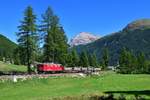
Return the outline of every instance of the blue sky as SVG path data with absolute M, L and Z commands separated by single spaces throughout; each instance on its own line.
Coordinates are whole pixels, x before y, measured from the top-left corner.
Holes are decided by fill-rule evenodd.
M 15 32 L 17 32 L 17 26 L 19 25 L 19 21 L 22 19 L 24 10 L 28 5 L 31 5 L 34 9 L 34 11 L 37 15 L 39 21 L 40 19 L 41 14 L 45 11 L 48 6 L 51 6 L 54 11 L 60 18 L 60 22 L 63 26 L 65 31 L 68 38 L 69 39 L 76 35 L 77 33 L 82 32 L 90 32 L 96 35 L 103 36 L 120 30 L 128 24 L 128 23 L 137 19 L 146 18 L 150 18 L 150 0 L 1 0 L 0 7 L 0 33 L 6 36 L 10 39 L 16 42 L 16 37 Z

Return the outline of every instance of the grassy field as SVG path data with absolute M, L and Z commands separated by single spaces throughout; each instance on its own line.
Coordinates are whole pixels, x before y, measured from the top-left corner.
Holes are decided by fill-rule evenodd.
M 3 62 L 0 61 L 0 71 L 3 72 L 15 71 L 22 72 L 26 72 L 27 71 L 27 67 L 25 66 L 19 65 L 7 64 Z
M 116 96 L 121 93 L 126 94 L 129 100 L 131 100 L 133 99 L 133 95 L 137 94 L 145 97 L 150 99 L 150 75 L 123 75 L 111 73 L 104 73 L 100 76 L 96 76 L 83 78 L 60 77 L 51 77 L 47 79 L 41 79 L 35 78 L 31 80 L 21 81 L 14 83 L 10 81 L 4 82 L 0 82 L 0 100 L 48 100 L 51 98 L 55 98 L 55 97 L 59 98 L 68 96 L 79 97 L 82 95 L 103 95 L 105 91 L 106 92 L 113 93 L 117 93 Z

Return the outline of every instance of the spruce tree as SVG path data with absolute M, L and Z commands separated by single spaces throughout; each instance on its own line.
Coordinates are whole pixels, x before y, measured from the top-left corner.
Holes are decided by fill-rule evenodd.
M 129 65 L 130 59 L 130 55 L 128 51 L 127 52 L 126 48 L 123 48 L 120 55 L 119 60 L 119 68 L 118 66 L 119 72 L 124 74 L 128 73 Z
M 89 67 L 89 63 L 88 56 L 86 51 L 83 51 L 80 56 L 80 66 L 85 67 Z
M 109 56 L 108 49 L 106 48 L 103 49 L 102 58 L 102 69 L 105 70 L 107 69 L 109 62 Z
M 73 62 L 72 67 L 77 67 L 79 64 L 79 57 L 75 49 L 73 49 L 71 53 L 72 53 L 72 60 Z
M 129 51 L 127 51 L 126 56 L 126 63 L 125 61 L 126 67 L 126 72 L 127 74 L 131 74 L 133 72 L 134 68 L 134 63 L 133 62 L 134 58 L 133 54 Z
M 20 57 L 20 52 L 19 48 L 16 48 L 14 51 L 13 58 L 14 56 L 14 64 L 16 65 L 20 65 L 21 64 Z
M 89 62 L 89 66 L 92 67 L 94 66 L 93 59 L 93 55 L 91 54 L 88 55 Z
M 64 30 L 62 26 L 60 26 L 59 22 L 59 18 L 55 15 L 54 14 L 51 8 L 49 6 L 48 8 L 45 13 L 45 14 L 42 15 L 42 25 L 40 25 L 41 27 L 40 31 L 43 33 L 44 33 L 44 57 L 45 57 L 44 61 L 49 62 L 60 63 L 64 65 L 66 62 L 67 50 L 68 46 L 67 44 L 67 40 Z
M 121 52 L 119 60 L 119 68 L 118 68 L 120 73 L 126 74 L 137 73 L 138 72 L 137 67 L 137 60 L 136 56 L 134 56 L 132 52 L 129 51 L 125 48 L 123 48 L 123 50 Z
M 147 68 L 146 69 L 147 65 L 146 67 L 146 61 L 144 53 L 140 52 L 137 58 L 138 64 L 138 68 L 137 68 L 140 73 L 145 73 Z
M 89 65 L 94 68 L 94 67 L 98 67 L 98 65 L 97 58 L 95 53 L 91 54 L 89 56 Z
M 130 60 L 132 60 L 131 65 L 131 70 L 130 68 L 131 73 L 134 73 L 132 74 L 136 73 L 135 74 L 138 73 L 138 68 L 137 70 L 138 63 L 137 58 L 134 54 L 133 56 L 133 52 L 131 55 L 132 55 L 132 59 Z
M 150 73 L 150 61 L 147 61 L 147 69 L 146 70 L 149 75 Z
M 36 31 L 37 30 L 36 25 L 36 16 L 33 12 L 33 10 L 31 6 L 28 6 L 25 11 L 24 13 L 24 17 L 22 21 L 21 20 L 21 24 L 18 28 L 19 32 L 17 34 L 18 38 L 19 50 L 21 47 L 21 54 L 20 54 L 22 59 L 24 60 L 25 64 L 27 64 L 28 68 L 28 72 L 29 74 L 31 73 L 31 69 L 30 67 L 31 63 L 33 63 L 34 62 L 36 57 L 34 56 L 36 56 L 37 44 L 38 37 Z
M 63 27 L 59 26 L 58 28 L 58 32 L 56 32 L 55 40 L 56 38 L 55 43 L 56 46 L 55 51 L 56 51 L 55 54 L 56 62 L 60 63 L 64 65 L 65 65 L 66 61 L 67 51 L 68 47 L 67 42 L 67 38 L 64 31 Z
M 46 62 L 54 62 L 54 43 L 53 32 L 50 30 L 52 30 L 53 18 L 54 15 L 52 10 L 49 6 L 43 15 L 42 13 L 42 22 L 40 26 L 40 30 L 42 37 L 43 35 L 44 41 L 44 47 L 43 45 L 44 50 L 43 48 L 44 51 L 43 54 L 44 52 L 43 59 L 44 57 L 43 61 Z
M 67 67 L 72 67 L 73 65 L 73 61 L 72 60 L 73 56 L 72 58 L 72 53 L 68 53 L 67 55 L 66 64 Z
M 95 52 L 94 51 L 93 56 L 94 67 L 98 67 L 98 62 L 97 57 Z

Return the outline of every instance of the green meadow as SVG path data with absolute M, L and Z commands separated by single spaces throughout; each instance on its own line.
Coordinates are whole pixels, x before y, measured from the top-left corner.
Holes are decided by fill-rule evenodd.
M 20 72 L 26 72 L 27 71 L 27 67 L 22 65 L 18 65 L 3 63 L 5 62 L 0 61 L 0 72 L 5 72 L 3 73 L 7 72 L 11 72 L 13 71 Z
M 135 95 L 139 95 L 147 99 L 150 99 L 150 75 L 138 74 L 140 75 L 127 75 L 117 74 L 110 72 L 105 72 L 98 76 L 92 76 L 83 78 L 79 77 L 50 77 L 46 79 L 43 79 L 35 78 L 22 81 L 21 80 L 16 83 L 11 82 L 13 81 L 0 82 L 0 99 L 3 100 L 47 100 L 59 98 L 61 99 L 67 97 L 74 97 L 79 99 L 80 100 L 87 97 L 87 96 L 96 95 L 107 95 L 107 93 L 111 93 L 115 95 L 115 96 L 119 96 L 121 94 L 125 95 L 128 100 L 132 100 L 133 99 Z M 75 100 L 77 99 L 72 99 Z

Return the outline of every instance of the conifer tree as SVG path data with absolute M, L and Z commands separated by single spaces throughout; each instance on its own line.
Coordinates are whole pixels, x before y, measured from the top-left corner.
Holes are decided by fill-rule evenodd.
M 63 27 L 59 26 L 58 28 L 58 32 L 56 32 L 57 35 L 55 37 L 56 41 L 55 39 L 55 46 L 56 44 L 55 51 L 56 51 L 55 54 L 56 62 L 60 63 L 64 65 L 65 65 L 66 61 L 67 51 L 68 47 L 67 42 L 67 38 L 64 31 Z
M 89 67 L 89 63 L 88 56 L 86 51 L 83 51 L 80 56 L 80 66 L 85 67 Z
M 71 53 L 72 53 L 72 60 L 73 62 L 72 67 L 77 67 L 79 64 L 79 57 L 75 49 L 73 49 Z
M 137 56 L 138 64 L 137 66 L 139 67 L 137 68 L 140 73 L 142 73 L 146 72 L 147 67 L 146 69 L 147 66 L 146 65 L 146 61 L 144 53 L 140 52 L 142 53 L 139 53 L 138 58 Z
M 95 60 L 93 60 L 95 67 L 99 67 L 98 61 L 95 51 L 93 54 L 93 59 Z
M 126 56 L 126 63 L 125 61 L 126 67 L 126 72 L 127 74 L 131 74 L 132 73 L 134 69 L 134 65 L 133 60 L 134 62 L 134 57 L 132 53 L 129 51 L 127 51 Z
M 53 20 L 54 15 L 52 9 L 49 7 L 48 7 L 44 14 L 42 16 L 42 24 L 40 26 L 40 32 L 42 33 L 41 35 L 43 36 L 44 40 L 44 44 L 43 49 L 44 47 L 43 51 L 44 50 L 43 54 L 44 53 L 43 57 L 44 57 L 43 61 L 46 62 L 54 62 L 54 43 L 53 32 L 51 31 L 52 29 L 52 24 L 54 23 Z
M 88 55 L 89 62 L 89 66 L 92 67 L 94 66 L 93 59 L 93 55 L 91 54 Z
M 106 48 L 103 49 L 102 60 L 102 69 L 105 70 L 107 69 L 109 62 L 109 56 L 108 49 Z
M 73 61 L 72 60 L 73 56 L 72 58 L 72 53 L 68 53 L 67 55 L 66 64 L 67 67 L 72 67 L 73 65 Z
M 119 68 L 118 66 L 119 72 L 124 74 L 128 73 L 128 68 L 129 70 L 128 66 L 129 68 L 129 61 L 130 63 L 129 59 L 130 61 L 130 56 L 129 58 L 130 55 L 128 51 L 127 52 L 126 48 L 122 48 L 124 49 L 122 50 L 119 58 Z
M 64 65 L 65 63 L 66 58 L 67 54 L 67 49 L 68 47 L 67 42 L 67 38 L 64 31 L 62 26 L 60 26 L 59 22 L 59 18 L 55 15 L 54 14 L 51 8 L 49 6 L 48 8 L 44 14 L 42 16 L 42 23 L 40 31 L 44 33 L 44 57 L 45 57 L 44 61 L 49 62 L 51 62 L 60 63 Z
M 91 54 L 89 56 L 89 65 L 92 67 L 98 67 L 98 65 L 97 58 L 95 53 Z
M 140 70 L 137 69 L 137 60 L 136 56 L 134 56 L 132 52 L 129 51 L 125 48 L 124 47 L 120 55 L 119 62 L 119 68 L 118 68 L 120 73 L 127 74 L 136 73 Z
M 34 56 L 36 56 L 37 44 L 38 37 L 36 31 L 37 30 L 36 25 L 36 16 L 33 12 L 33 10 L 31 6 L 28 6 L 25 11 L 24 13 L 24 17 L 22 21 L 21 20 L 21 24 L 18 28 L 19 32 L 17 34 L 18 38 L 19 48 L 21 50 L 20 54 L 22 59 L 25 61 L 23 61 L 26 65 L 27 63 L 28 68 L 28 72 L 29 74 L 31 73 L 31 69 L 30 67 L 31 63 L 33 63 L 34 62 L 36 57 Z
M 133 56 L 133 53 L 131 53 L 132 58 L 131 61 L 131 70 L 130 68 L 131 73 L 134 73 L 132 74 L 137 73 L 138 73 L 138 68 L 137 70 L 138 63 L 137 58 L 134 54 Z
M 19 48 L 16 48 L 14 51 L 13 58 L 14 56 L 14 64 L 16 65 L 20 65 L 21 64 L 20 57 L 20 52 Z

